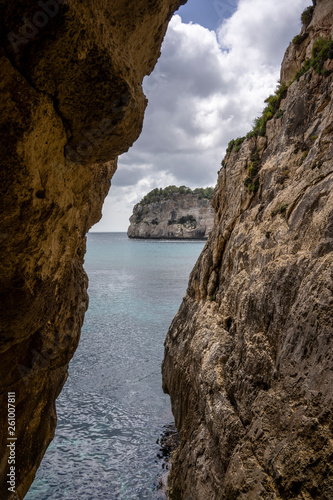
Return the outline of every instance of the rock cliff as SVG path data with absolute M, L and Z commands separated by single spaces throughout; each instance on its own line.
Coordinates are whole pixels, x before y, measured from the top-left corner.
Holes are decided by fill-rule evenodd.
M 0 56 L 1 74 L 0 124 L 1 172 L 0 290 L 1 294 L 0 378 L 0 499 L 23 498 L 33 480 L 37 468 L 54 433 L 56 422 L 55 401 L 66 379 L 68 364 L 77 346 L 84 314 L 88 304 L 87 279 L 83 267 L 85 248 L 85 235 L 90 227 L 100 219 L 103 200 L 108 191 L 118 155 L 127 150 L 140 133 L 146 102 L 141 86 L 144 76 L 152 71 L 171 15 L 184 0 L 124 0 L 83 2 L 79 0 L 11 1 L 0 0 L 1 34 Z M 15 393 L 15 423 L 15 467 L 13 492 L 9 491 L 8 436 L 8 391 Z
M 282 82 L 287 84 L 279 94 L 273 118 L 267 111 L 259 133 L 253 133 L 230 149 L 219 175 L 213 202 L 216 213 L 215 223 L 204 250 L 191 274 L 187 294 L 167 334 L 163 367 L 163 388 L 170 394 L 177 427 L 180 433 L 180 445 L 174 455 L 169 481 L 171 498 L 194 500 L 333 499 L 332 401 L 333 397 L 333 157 L 332 44 L 329 40 L 332 35 L 333 3 L 329 0 L 317 0 L 314 12 L 310 12 L 300 34 L 288 48 L 282 67 Z
M 170 198 L 155 202 L 146 204 L 139 203 L 134 207 L 127 233 L 130 238 L 159 239 L 206 239 L 213 226 L 214 218 L 214 211 L 212 205 L 211 200 L 200 197 L 193 193 L 183 194 L 175 193 Z

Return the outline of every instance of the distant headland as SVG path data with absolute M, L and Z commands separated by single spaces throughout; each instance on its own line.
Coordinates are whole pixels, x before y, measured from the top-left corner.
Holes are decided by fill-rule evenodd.
M 129 238 L 150 239 L 197 239 L 202 240 L 207 239 L 209 233 L 213 226 L 214 220 L 214 210 L 211 202 L 214 190 L 212 187 L 191 189 L 185 186 L 169 186 L 163 189 L 161 188 L 156 188 L 148 193 L 133 209 L 133 214 L 130 218 L 130 225 L 127 232 Z

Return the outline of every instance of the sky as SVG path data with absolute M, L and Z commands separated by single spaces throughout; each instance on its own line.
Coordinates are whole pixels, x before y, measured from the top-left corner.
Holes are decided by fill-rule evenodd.
M 113 178 L 110 191 L 104 203 L 102 220 L 90 231 L 99 232 L 127 231 L 133 207 L 150 190 L 171 185 L 185 185 L 192 188 L 214 186 L 228 142 L 250 131 L 255 117 L 259 116 L 264 106 L 264 100 L 273 93 L 279 80 L 281 64 L 285 50 L 292 39 L 301 29 L 300 15 L 312 0 L 207 0 L 189 0 L 172 18 L 162 46 L 162 54 L 152 74 L 144 79 L 143 88 L 149 102 L 145 116 L 142 134 L 128 152 L 119 157 L 118 169 Z

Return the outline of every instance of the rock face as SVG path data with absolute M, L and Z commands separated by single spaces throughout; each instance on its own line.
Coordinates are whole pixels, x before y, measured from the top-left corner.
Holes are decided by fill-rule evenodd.
M 37 468 L 54 433 L 56 422 L 55 401 L 66 379 L 68 364 L 77 346 L 84 314 L 88 304 L 87 279 L 83 269 L 85 235 L 90 227 L 100 219 L 103 200 L 108 191 L 118 155 L 126 151 L 140 133 L 146 102 L 141 85 L 144 76 L 153 70 L 169 18 L 183 0 L 125 0 L 82 2 L 78 0 L 10 1 L 0 0 L 1 30 L 0 66 L 1 74 L 0 126 L 1 130 L 1 227 L 0 236 L 1 254 L 0 267 L 1 316 L 0 359 L 1 368 L 0 391 L 1 448 L 0 459 L 0 498 L 23 498 L 33 479 Z M 8 430 L 7 399 L 8 391 L 15 393 L 16 427 L 15 494 L 8 491 Z
M 180 445 L 174 455 L 169 484 L 172 499 L 198 500 L 317 499 L 328 500 L 333 498 L 332 470 L 333 384 L 333 129 L 332 72 L 332 61 L 326 60 L 321 76 L 311 69 L 290 85 L 280 105 L 281 112 L 268 122 L 265 137 L 246 138 L 238 152 L 234 149 L 226 159 L 220 172 L 213 202 L 216 213 L 215 224 L 203 252 L 191 274 L 188 291 L 167 335 L 163 368 L 163 388 L 170 394 L 177 427 L 180 433 Z M 290 46 L 282 67 L 282 78 L 289 81 L 293 72 L 301 67 L 305 57 L 310 57 L 314 41 L 320 36 L 326 39 L 332 35 L 332 0 L 317 0 L 312 20 L 306 29 L 308 34 L 297 48 Z M 255 156 L 260 163 L 259 188 L 255 193 L 243 185 Z
M 199 197 L 193 194 L 176 194 L 170 199 L 165 200 L 147 205 L 136 204 L 133 210 L 133 214 L 130 219 L 130 225 L 127 233 L 130 238 L 159 239 L 206 239 L 213 226 L 214 218 L 214 210 L 210 200 L 206 199 L 199 199 Z

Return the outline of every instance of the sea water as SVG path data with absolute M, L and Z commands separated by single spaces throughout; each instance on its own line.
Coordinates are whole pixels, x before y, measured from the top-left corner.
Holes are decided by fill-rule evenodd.
M 157 442 L 166 427 L 173 422 L 168 396 L 163 394 L 161 386 L 161 366 L 165 335 L 185 293 L 190 272 L 205 243 L 198 241 L 176 241 L 130 240 L 125 233 L 90 233 L 88 239 L 85 268 L 89 277 L 90 306 L 86 314 L 79 346 L 69 367 L 69 377 L 57 402 L 58 423 L 55 437 L 47 451 L 26 500 L 93 500 L 97 499 L 116 500 L 160 499 L 157 487 L 162 471 L 162 461 L 158 458 L 160 447 Z

